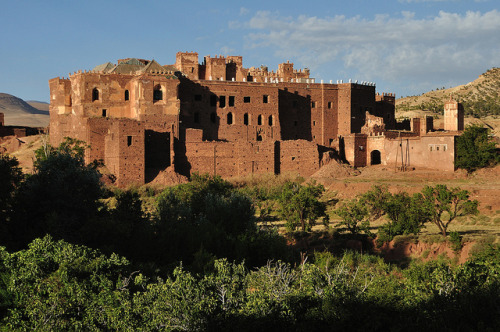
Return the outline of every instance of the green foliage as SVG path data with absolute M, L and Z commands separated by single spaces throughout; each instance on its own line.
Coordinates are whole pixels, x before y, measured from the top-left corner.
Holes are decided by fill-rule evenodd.
M 478 200 L 469 201 L 469 192 L 466 190 L 462 190 L 459 188 L 454 188 L 448 189 L 446 185 L 437 185 L 434 187 L 427 186 L 422 190 L 423 198 L 423 205 L 425 213 L 430 216 L 429 220 L 437 225 L 443 236 L 446 237 L 448 225 L 458 217 L 469 215 L 474 215 L 478 213 Z M 446 222 L 444 216 L 446 214 L 448 220 Z
M 340 208 L 334 211 L 341 219 L 338 226 L 345 226 L 349 232 L 353 234 L 357 234 L 362 231 L 368 234 L 370 233 L 369 228 L 370 227 L 369 218 L 368 208 L 366 204 L 362 201 L 358 199 L 355 199 L 343 204 Z
M 278 201 L 280 208 L 279 212 L 281 217 L 286 220 L 286 227 L 288 231 L 293 231 L 300 226 L 303 231 L 309 231 L 315 223 L 318 218 L 325 217 L 326 205 L 325 203 L 319 200 L 325 189 L 321 184 L 309 183 L 305 185 L 301 185 L 297 183 L 287 182 L 282 189 L 281 195 Z
M 55 237 L 78 242 L 80 238 L 79 232 L 87 220 L 97 213 L 99 205 L 98 199 L 102 197 L 103 191 L 99 173 L 95 164 L 85 165 L 83 155 L 83 148 L 80 141 L 68 139 L 57 148 L 46 146 L 37 151 L 34 174 L 28 176 L 19 188 L 16 197 L 15 214 L 12 232 L 21 243 L 26 243 L 37 237 L 40 237 L 48 233 Z
M 10 240 L 9 232 L 7 225 L 11 216 L 13 211 L 12 207 L 14 202 L 14 196 L 17 189 L 21 184 L 24 177 L 18 162 L 16 158 L 0 153 L 0 244 L 6 245 Z
M 498 162 L 499 158 L 496 152 L 495 142 L 490 139 L 488 130 L 478 125 L 471 125 L 466 128 L 461 136 L 456 139 L 456 154 L 455 167 L 466 169 L 468 173 L 475 171 L 476 169 L 485 167 L 496 164 Z
M 450 239 L 452 249 L 456 252 L 460 251 L 462 247 L 462 236 L 457 232 L 450 232 L 449 237 L 449 241 Z

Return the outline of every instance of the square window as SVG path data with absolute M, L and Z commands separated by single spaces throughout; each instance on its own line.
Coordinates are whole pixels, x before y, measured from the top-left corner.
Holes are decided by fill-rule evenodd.
M 219 99 L 219 106 L 220 108 L 224 108 L 226 105 L 226 101 L 225 96 L 220 96 Z
M 229 100 L 228 101 L 229 107 L 234 107 L 235 100 L 235 96 L 229 96 Z
M 243 99 L 244 103 L 250 103 L 250 97 L 249 96 L 245 96 Z
M 269 97 L 268 95 L 263 95 L 263 103 L 268 103 Z
M 202 100 L 202 96 L 201 94 L 198 94 L 194 95 L 194 100 L 196 101 L 200 101 Z

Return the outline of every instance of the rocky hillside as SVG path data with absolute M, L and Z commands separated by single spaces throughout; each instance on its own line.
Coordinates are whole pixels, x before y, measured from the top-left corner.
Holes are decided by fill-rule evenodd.
M 34 107 L 23 100 L 10 94 L 0 93 L 0 112 L 4 113 L 5 117 L 5 125 L 21 126 L 42 127 L 48 126 L 49 120 L 49 113 L 45 106 L 41 105 L 40 109 Z
M 451 94 L 455 100 L 459 101 L 464 105 L 466 116 L 480 117 L 491 116 L 497 117 L 500 116 L 500 68 L 492 68 L 478 77 L 479 78 L 467 84 L 447 89 L 439 89 L 425 93 L 419 96 L 414 96 L 398 99 L 396 102 L 396 111 L 399 116 L 413 111 L 426 110 L 442 114 L 444 103 L 449 99 Z

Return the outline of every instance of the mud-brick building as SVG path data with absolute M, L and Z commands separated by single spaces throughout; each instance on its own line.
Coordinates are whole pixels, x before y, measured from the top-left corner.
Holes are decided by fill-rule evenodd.
M 118 185 L 150 182 L 167 169 L 188 176 L 194 172 L 214 174 L 226 177 L 259 173 L 297 172 L 307 177 L 320 168 L 324 152 L 341 151 L 353 165 L 362 166 L 375 162 L 370 152 L 378 148 L 381 163 L 392 162 L 391 154 L 380 141 L 381 137 L 390 140 L 386 130 L 395 127 L 394 109 L 395 97 L 391 94 L 376 94 L 374 83 L 315 82 L 307 69 L 296 70 L 290 62 L 280 64 L 277 71 L 269 71 L 267 67 L 243 68 L 241 56 L 207 57 L 199 64 L 197 52 L 179 52 L 173 65 L 160 65 L 156 61 L 130 58 L 119 60 L 116 64 L 106 63 L 88 71 L 78 71 L 66 78 L 50 79 L 50 143 L 57 145 L 67 136 L 85 140 L 91 147 L 86 153 L 86 161 L 103 160 L 109 171 L 115 176 Z M 374 126 L 366 124 L 371 121 L 379 123 L 374 136 Z

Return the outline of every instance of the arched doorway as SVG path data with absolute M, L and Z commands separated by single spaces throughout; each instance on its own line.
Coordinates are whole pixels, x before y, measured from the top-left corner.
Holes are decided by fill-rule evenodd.
M 379 150 L 373 150 L 370 155 L 371 157 L 371 165 L 376 165 L 381 164 L 381 154 Z

